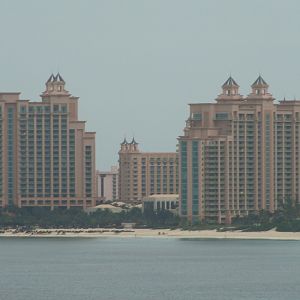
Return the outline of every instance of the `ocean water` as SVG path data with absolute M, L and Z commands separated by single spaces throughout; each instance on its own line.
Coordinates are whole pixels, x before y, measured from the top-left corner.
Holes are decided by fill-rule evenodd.
M 43 299 L 56 300 L 82 300 L 89 299 L 118 300 L 178 299 L 246 300 L 250 299 L 283 300 L 300 298 L 300 242 L 297 241 L 206 239 L 128 238 L 0 238 L 0 299 L 7 300 Z

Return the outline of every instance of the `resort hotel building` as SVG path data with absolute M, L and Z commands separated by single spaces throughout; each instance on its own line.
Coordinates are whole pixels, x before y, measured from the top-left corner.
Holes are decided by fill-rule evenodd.
M 32 206 L 63 207 L 69 208 L 74 206 L 84 208 L 95 205 L 97 194 L 97 187 L 95 171 L 95 132 L 85 132 L 85 121 L 78 121 L 78 98 L 71 96 L 69 92 L 65 90 L 65 80 L 58 74 L 55 76 L 51 75 L 46 84 L 46 90 L 41 94 L 42 101 L 34 102 L 19 99 L 20 93 L 0 93 L 0 207 L 14 206 L 21 207 Z
M 288 201 L 295 203 L 300 203 L 300 100 L 283 100 L 276 104 L 272 95 L 268 90 L 268 85 L 260 75 L 253 84 L 251 93 L 245 97 L 239 94 L 239 86 L 231 76 L 222 86 L 222 92 L 217 98 L 215 103 L 204 103 L 190 104 L 190 114 L 184 129 L 184 135 L 179 138 L 180 215 L 190 221 L 203 220 L 221 223 L 230 223 L 232 217 L 246 215 L 252 212 L 263 210 L 272 212 Z
M 119 152 L 119 200 L 128 203 L 141 203 L 143 197 L 155 194 L 178 194 L 178 156 L 176 152 L 143 152 L 139 151 L 137 143 L 134 138 L 129 142 L 125 139 L 121 144 L 121 148 Z

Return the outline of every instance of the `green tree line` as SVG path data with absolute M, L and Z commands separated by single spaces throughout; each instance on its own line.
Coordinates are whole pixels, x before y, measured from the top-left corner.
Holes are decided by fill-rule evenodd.
M 233 224 L 237 229 L 241 229 L 247 231 L 262 231 L 269 230 L 274 228 L 278 231 L 285 232 L 300 232 L 300 205 L 298 204 L 293 205 L 291 200 L 290 202 L 289 200 L 284 204 L 277 210 L 273 213 L 263 210 L 258 213 L 252 213 L 245 217 L 237 218 L 233 219 Z
M 2 228 L 11 227 L 29 227 L 52 228 L 90 228 L 105 227 L 110 228 L 114 227 L 118 228 L 123 223 L 129 222 L 136 223 L 136 227 L 161 228 L 168 228 L 178 226 L 180 221 L 179 217 L 166 210 L 157 212 L 147 211 L 144 214 L 141 209 L 136 208 L 118 213 L 114 213 L 109 210 L 98 210 L 95 212 L 88 214 L 81 209 L 74 208 L 66 209 L 57 208 L 53 210 L 47 208 L 35 207 L 30 208 L 11 208 L 0 211 L 0 225 Z

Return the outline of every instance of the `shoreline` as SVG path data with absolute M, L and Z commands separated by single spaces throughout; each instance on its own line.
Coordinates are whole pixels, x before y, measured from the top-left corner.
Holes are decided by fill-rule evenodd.
M 215 230 L 198 230 L 192 231 L 176 229 L 175 230 L 165 229 L 109 229 L 99 228 L 95 229 L 91 228 L 92 229 L 39 229 L 23 232 L 12 229 L 6 230 L 0 232 L 0 237 L 47 237 L 45 238 L 54 237 L 68 237 L 72 238 L 79 237 L 90 238 L 111 237 L 134 238 L 174 238 L 207 239 L 246 239 L 279 240 L 289 240 L 300 241 L 300 232 L 278 232 L 273 230 L 258 232 L 248 232 L 234 231 L 218 232 Z

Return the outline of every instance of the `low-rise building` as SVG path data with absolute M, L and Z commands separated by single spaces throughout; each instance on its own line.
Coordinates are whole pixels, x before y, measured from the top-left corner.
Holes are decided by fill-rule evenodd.
M 112 212 L 113 213 L 119 213 L 125 210 L 120 207 L 109 204 L 101 204 L 96 206 L 87 208 L 86 211 L 88 213 L 93 213 L 97 211 L 98 210 L 108 210 Z
M 157 211 L 164 210 L 168 210 L 172 212 L 177 214 L 178 212 L 179 197 L 178 194 L 169 194 L 161 195 L 154 194 L 156 195 L 151 195 L 147 197 L 144 197 L 142 201 L 143 208 L 143 212 L 146 210 Z

